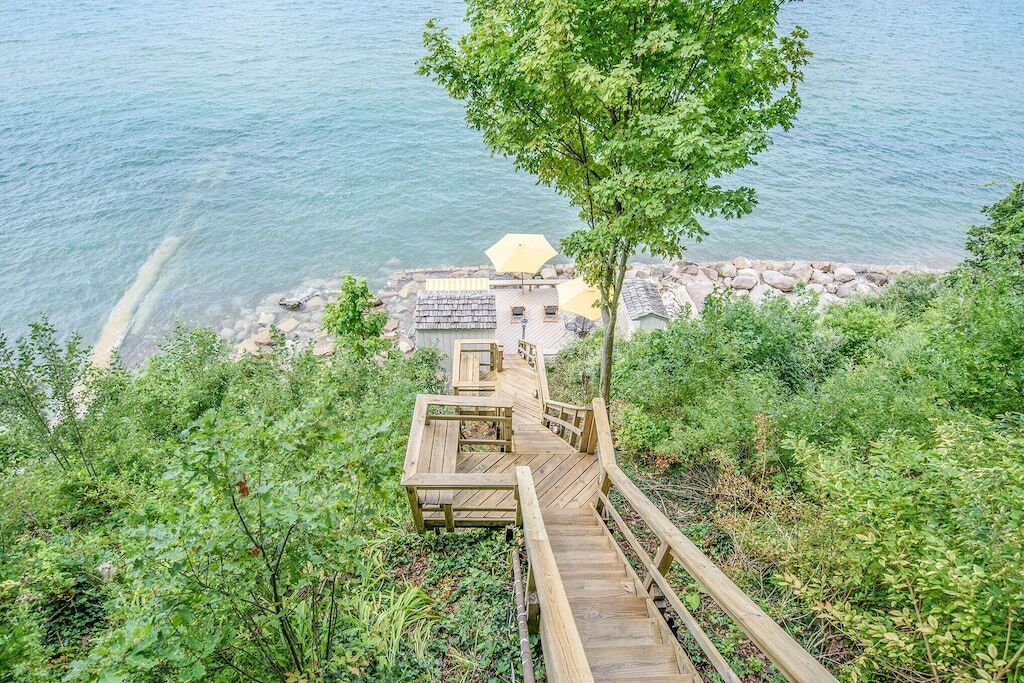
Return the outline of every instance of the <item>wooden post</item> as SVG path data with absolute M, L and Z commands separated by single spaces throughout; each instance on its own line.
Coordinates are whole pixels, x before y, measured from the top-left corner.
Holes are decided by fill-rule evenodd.
M 449 503 L 444 505 L 443 506 L 443 510 L 446 528 L 450 533 L 455 531 L 453 504 Z
M 540 615 L 540 608 L 539 601 L 536 590 L 536 577 L 532 565 L 528 567 L 527 576 L 527 596 L 528 600 L 527 613 L 527 623 L 529 633 L 535 634 L 539 631 Z
M 657 550 L 654 560 L 654 565 L 658 573 L 664 577 L 670 568 L 673 561 L 671 550 L 667 543 L 661 542 Z M 649 592 L 654 588 L 656 588 L 654 579 L 649 574 L 644 583 L 644 589 Z M 660 594 L 660 587 L 658 591 Z
M 515 522 L 516 526 L 521 528 L 523 524 L 523 514 L 521 502 L 520 497 L 519 489 L 518 487 L 513 490 L 516 507 L 516 520 Z
M 423 515 L 418 500 L 418 493 L 416 487 L 406 487 L 407 494 L 409 501 L 415 529 L 420 532 L 424 531 Z

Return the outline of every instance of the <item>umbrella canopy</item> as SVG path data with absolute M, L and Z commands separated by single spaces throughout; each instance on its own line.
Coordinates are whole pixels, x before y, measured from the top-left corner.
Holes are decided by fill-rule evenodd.
M 560 308 L 594 321 L 598 320 L 602 317 L 599 305 L 599 294 L 596 288 L 586 284 L 582 278 L 575 278 L 556 285 Z
M 539 234 L 523 234 L 509 233 L 484 252 L 493 264 L 497 272 L 508 273 L 528 273 L 533 274 L 539 271 L 544 264 L 557 253 L 544 236 Z

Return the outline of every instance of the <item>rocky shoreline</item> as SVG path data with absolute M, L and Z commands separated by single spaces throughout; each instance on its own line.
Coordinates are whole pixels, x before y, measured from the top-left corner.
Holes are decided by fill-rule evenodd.
M 698 315 L 708 295 L 720 287 L 760 303 L 766 296 L 782 296 L 793 301 L 803 291 L 817 291 L 820 306 L 826 306 L 859 294 L 869 294 L 882 288 L 900 274 L 942 271 L 922 267 L 899 265 L 871 265 L 812 260 L 778 261 L 738 257 L 733 259 L 707 262 L 677 261 L 665 263 L 631 263 L 626 277 L 650 280 L 657 286 L 670 316 L 677 317 L 688 307 L 691 315 Z M 220 337 L 235 344 L 236 353 L 258 353 L 278 342 L 270 328 L 276 327 L 289 348 L 311 347 L 315 355 L 328 355 L 334 352 L 334 340 L 321 329 L 324 306 L 336 297 L 340 288 L 340 279 L 307 279 L 291 293 L 272 293 L 254 307 L 240 311 L 237 316 L 222 321 L 218 327 Z M 489 265 L 402 269 L 395 271 L 378 293 L 378 309 L 389 316 L 383 335 L 393 340 L 402 352 L 410 354 L 415 347 L 413 320 L 417 292 L 422 290 L 428 277 L 485 277 L 497 279 L 510 277 L 495 272 Z M 538 276 L 546 279 L 574 276 L 572 264 L 554 264 L 545 267 Z

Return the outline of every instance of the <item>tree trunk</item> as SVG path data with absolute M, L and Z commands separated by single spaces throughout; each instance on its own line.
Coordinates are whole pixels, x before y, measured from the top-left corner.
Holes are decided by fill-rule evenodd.
M 610 406 L 611 377 L 615 336 L 615 328 L 618 312 L 618 305 L 629 255 L 633 249 L 627 244 L 616 259 L 609 300 L 602 302 L 602 316 L 604 327 L 600 373 L 600 395 L 606 406 Z
M 606 307 L 602 314 L 604 325 L 600 373 L 600 396 L 607 406 L 609 404 L 611 384 L 611 377 L 615 331 L 615 327 L 617 316 L 617 306 Z

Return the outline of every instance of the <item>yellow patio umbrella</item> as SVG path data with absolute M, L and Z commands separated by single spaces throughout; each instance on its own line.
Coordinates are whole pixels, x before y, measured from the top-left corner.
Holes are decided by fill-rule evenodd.
M 593 321 L 601 319 L 601 311 L 599 307 L 599 294 L 596 288 L 585 283 L 583 278 L 575 278 L 556 285 L 560 309 L 575 313 Z
M 557 253 L 542 234 L 527 234 L 509 233 L 484 252 L 493 264 L 497 272 L 505 273 L 536 274 L 543 265 Z

